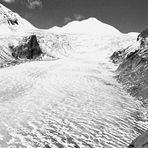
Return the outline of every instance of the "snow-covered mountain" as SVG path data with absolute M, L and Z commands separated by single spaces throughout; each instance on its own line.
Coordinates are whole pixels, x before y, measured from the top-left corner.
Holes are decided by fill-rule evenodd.
M 38 56 L 43 60 L 46 56 L 46 60 L 49 59 L 53 58 L 55 59 L 60 58 L 66 56 L 69 52 L 71 48 L 68 39 L 68 37 L 64 35 L 60 35 L 49 33 L 45 30 L 36 28 L 30 23 L 26 20 L 24 19 L 16 13 L 12 12 L 12 11 L 1 4 L 0 5 L 0 67 L 8 66 L 9 62 L 11 66 L 11 64 L 15 61 L 16 62 L 20 62 L 20 60 L 27 60 L 28 54 L 32 51 L 30 47 L 33 47 L 35 42 L 35 44 L 39 44 L 39 50 L 41 47 L 41 56 Z M 34 35 L 36 40 L 32 39 L 32 38 Z M 36 53 L 36 46 L 34 49 Z
M 71 22 L 66 25 L 62 27 L 58 27 L 56 26 L 52 28 L 49 29 L 49 31 L 59 33 L 76 33 L 87 34 L 91 34 L 108 35 L 116 35 L 120 34 L 120 31 L 113 27 L 100 21 L 95 18 L 90 18 L 85 20 L 79 21 L 75 21 Z
M 12 11 L 1 4 L 0 5 L 0 35 L 4 35 L 17 34 L 21 34 L 23 33 L 23 35 L 26 31 L 31 30 L 36 28 L 30 23 L 26 20 L 24 19 L 16 13 L 12 12 Z
M 62 27 L 54 27 L 48 30 L 37 29 L 27 21 L 15 13 L 0 4 L 0 67 L 11 67 L 0 70 L 0 147 L 26 147 L 31 148 L 40 147 L 44 148 L 55 147 L 79 147 L 83 148 L 90 147 L 96 148 L 103 147 L 107 148 L 112 147 L 122 148 L 127 147 L 132 140 L 136 138 L 139 134 L 147 129 L 146 124 L 144 125 L 146 115 L 144 114 L 145 110 L 141 105 L 141 102 L 132 97 L 124 90 L 122 85 L 115 78 L 115 70 L 120 63 L 123 66 L 117 71 L 124 75 L 124 84 L 127 80 L 137 82 L 130 87 L 134 92 L 138 91 L 143 93 L 147 99 L 147 95 L 148 61 L 148 47 L 143 49 L 139 48 L 140 43 L 135 40 L 139 33 L 133 33 L 123 34 L 117 29 L 94 18 L 90 18 L 82 21 L 74 21 Z M 137 143 L 144 137 L 140 136 L 137 141 L 131 144 L 129 148 L 133 147 L 138 148 Z M 112 60 L 116 65 L 113 64 L 109 58 L 113 53 Z M 145 134 L 146 139 L 142 143 L 147 144 L 147 137 Z M 122 69 L 127 71 L 118 71 Z

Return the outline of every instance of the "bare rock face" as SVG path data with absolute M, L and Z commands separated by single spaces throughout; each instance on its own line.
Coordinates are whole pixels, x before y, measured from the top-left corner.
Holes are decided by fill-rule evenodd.
M 115 51 L 111 57 L 109 58 L 111 59 L 113 63 L 117 64 L 121 63 L 125 56 L 125 50 L 127 49 L 125 49 L 121 51 L 119 50 L 120 51 Z
M 8 24 L 13 25 L 18 25 L 18 20 L 17 19 L 11 20 L 13 19 L 8 19 Z
M 27 37 L 23 39 L 18 46 L 13 48 L 12 46 L 12 56 L 17 59 L 35 59 L 41 55 L 42 53 L 41 49 L 37 40 L 37 39 L 36 35 L 32 35 L 29 37 Z
M 128 147 L 129 148 L 148 148 L 148 131 L 147 131 L 141 135 L 134 140 Z
M 139 35 L 138 34 L 137 41 L 140 41 L 140 46 L 141 48 L 145 48 L 148 47 L 148 29 L 143 30 Z

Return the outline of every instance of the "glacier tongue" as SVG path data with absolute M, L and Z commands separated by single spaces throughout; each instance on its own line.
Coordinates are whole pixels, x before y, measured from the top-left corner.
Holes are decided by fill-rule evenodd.
M 112 51 L 119 48 L 123 43 L 128 44 L 130 40 L 123 39 L 122 35 L 115 38 L 107 37 L 102 39 L 100 36 L 94 35 L 75 34 L 69 36 L 73 49 L 73 54 L 59 60 L 34 62 L 23 64 L 12 67 L 1 69 L 0 74 L 0 146 L 5 148 L 18 147 L 37 148 L 35 147 L 48 148 L 50 147 L 59 148 L 120 148 L 127 147 L 131 140 L 135 138 L 139 133 L 146 128 L 136 122 L 136 118 L 139 112 L 141 104 L 124 91 L 121 85 L 115 80 L 113 71 L 115 67 L 110 63 L 108 58 Z

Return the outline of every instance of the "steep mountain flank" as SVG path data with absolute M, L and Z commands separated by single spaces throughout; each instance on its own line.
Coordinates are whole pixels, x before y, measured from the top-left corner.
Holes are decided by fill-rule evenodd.
M 146 30 L 144 30 L 138 35 L 137 40 L 138 46 L 134 48 L 132 48 L 132 46 L 127 47 L 129 48 L 124 49 L 114 52 L 111 58 L 113 62 L 119 65 L 117 69 L 117 74 L 116 78 L 119 79 L 117 80 L 123 84 L 124 84 L 125 88 L 131 95 L 136 97 L 139 100 L 143 102 L 144 109 L 148 107 L 148 31 Z M 129 145 L 129 148 L 147 148 L 148 146 L 148 131 L 141 135 Z M 144 117 L 139 120 L 147 121 L 147 112 Z
M 28 31 L 31 30 L 36 29 L 33 25 L 26 20 L 24 19 L 16 13 L 12 12 L 12 11 L 1 4 L 0 5 L 0 35 L 10 35 L 19 34 L 19 35 L 23 34 Z
M 138 97 L 140 99 L 142 96 L 142 100 L 145 104 L 147 102 L 147 98 L 148 86 L 147 88 L 148 80 L 147 82 L 148 74 L 148 52 L 147 43 L 146 41 L 143 46 L 143 40 L 143 39 L 139 41 L 138 42 L 139 46 L 134 46 L 132 45 L 125 49 L 124 49 L 114 52 L 111 58 L 114 63 L 119 64 L 117 71 L 118 75 L 117 76 L 118 80 L 123 83 L 126 87 L 127 90 L 134 96 Z

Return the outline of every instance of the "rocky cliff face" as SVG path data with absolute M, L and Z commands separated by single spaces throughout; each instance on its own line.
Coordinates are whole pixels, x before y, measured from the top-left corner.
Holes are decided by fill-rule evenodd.
M 138 137 L 130 144 L 128 148 L 148 148 L 148 131 L 142 134 Z
M 17 59 L 21 58 L 22 59 L 35 59 L 41 55 L 42 53 L 41 49 L 37 40 L 37 39 L 36 35 L 32 35 L 30 36 L 22 39 L 24 40 L 21 42 L 20 43 L 18 46 L 14 47 L 12 47 L 14 46 L 10 47 L 12 52 L 12 56 Z
M 148 46 L 148 41 L 146 36 L 141 36 L 141 34 L 138 35 L 137 42 L 138 46 L 136 46 L 136 47 L 132 45 L 127 48 L 114 52 L 111 58 L 113 62 L 119 65 L 116 72 L 117 72 L 116 79 L 124 85 L 126 90 L 133 96 L 134 96 L 139 100 L 143 102 L 144 109 L 145 108 L 147 108 L 148 104 L 148 59 L 148 49 L 147 44 Z M 148 146 L 148 131 L 141 135 L 129 145 L 129 148 L 147 148 Z M 143 118 L 139 120 L 147 121 L 147 113 L 146 113 L 144 118 Z

